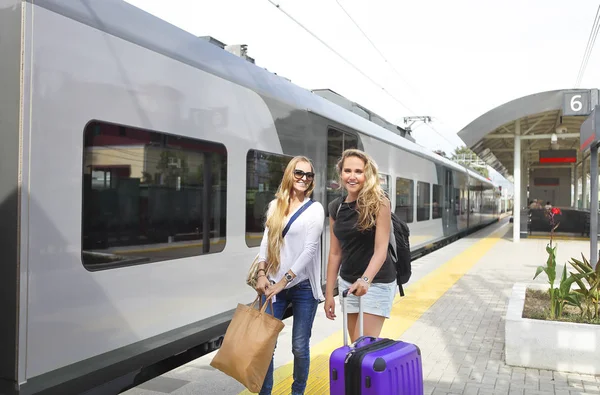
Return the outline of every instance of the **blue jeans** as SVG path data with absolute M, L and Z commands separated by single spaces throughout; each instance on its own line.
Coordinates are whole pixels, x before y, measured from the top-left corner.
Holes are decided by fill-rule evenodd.
M 303 395 L 306 387 L 309 372 L 310 360 L 310 339 L 318 302 L 313 296 L 311 285 L 309 280 L 305 280 L 289 289 L 285 289 L 276 295 L 276 301 L 273 305 L 274 315 L 276 318 L 281 319 L 287 307 L 291 302 L 293 310 L 292 349 L 294 357 L 294 366 L 293 375 L 294 381 L 292 385 L 292 395 Z M 259 395 L 271 395 L 273 384 L 273 359 L 272 359 Z M 266 311 L 271 312 L 270 306 L 268 306 Z M 263 295 L 262 299 L 264 303 L 265 298 Z

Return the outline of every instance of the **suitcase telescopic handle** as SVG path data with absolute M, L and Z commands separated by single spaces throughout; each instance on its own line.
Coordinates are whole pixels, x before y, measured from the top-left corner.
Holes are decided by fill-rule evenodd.
M 346 304 L 348 293 L 348 288 L 342 292 L 343 314 L 343 334 L 344 346 L 348 346 L 348 333 L 347 302 Z M 362 297 L 358 297 L 359 307 L 359 339 L 354 344 L 363 339 L 364 324 L 363 320 Z

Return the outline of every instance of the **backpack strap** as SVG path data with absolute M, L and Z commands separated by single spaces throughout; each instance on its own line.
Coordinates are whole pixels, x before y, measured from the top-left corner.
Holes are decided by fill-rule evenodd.
M 314 201 L 311 199 L 303 205 L 290 219 L 287 224 L 282 233 L 282 237 L 285 237 L 289 229 L 292 224 Z
M 397 246 L 396 242 L 397 243 L 395 235 L 395 231 L 393 221 L 390 214 L 390 226 L 389 245 L 392 250 L 392 259 L 393 259 L 395 263 L 398 259 Z
M 392 216 L 393 214 L 391 200 L 390 201 L 390 227 L 389 242 L 388 251 L 390 252 L 392 260 L 394 264 L 396 263 L 398 259 L 398 255 L 396 242 L 395 231 Z
M 337 220 L 338 216 L 339 216 L 339 212 L 345 199 L 344 193 L 342 192 L 339 198 L 340 199 L 336 213 L 335 219 Z

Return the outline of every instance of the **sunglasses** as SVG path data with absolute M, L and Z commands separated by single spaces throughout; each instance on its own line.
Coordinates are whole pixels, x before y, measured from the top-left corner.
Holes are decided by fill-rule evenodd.
M 305 172 L 301 170 L 297 169 L 295 169 L 293 174 L 296 179 L 302 179 L 305 175 L 307 179 L 308 180 L 313 180 L 315 174 L 312 172 Z

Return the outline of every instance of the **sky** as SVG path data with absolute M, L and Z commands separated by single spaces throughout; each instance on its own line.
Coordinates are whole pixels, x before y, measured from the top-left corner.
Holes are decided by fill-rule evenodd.
M 593 50 L 580 86 L 575 84 L 598 6 L 598 1 L 584 0 L 507 0 L 500 2 L 473 0 L 368 0 L 155 0 L 125 0 L 131 4 L 197 36 L 211 36 L 226 44 L 246 44 L 257 65 L 287 78 L 297 85 L 310 90 L 328 88 L 358 103 L 401 127 L 405 116 L 432 116 L 432 123 L 425 125 L 417 121 L 413 126 L 413 136 L 418 143 L 433 150 L 441 149 L 450 155 L 454 148 L 464 144 L 456 133 L 481 115 L 506 102 L 541 91 L 576 88 L 597 88 L 600 75 L 600 54 Z M 503 179 L 492 169 L 493 180 Z M 305 27 L 310 33 L 288 17 L 286 13 Z M 338 56 L 335 51 L 350 62 L 354 67 Z

